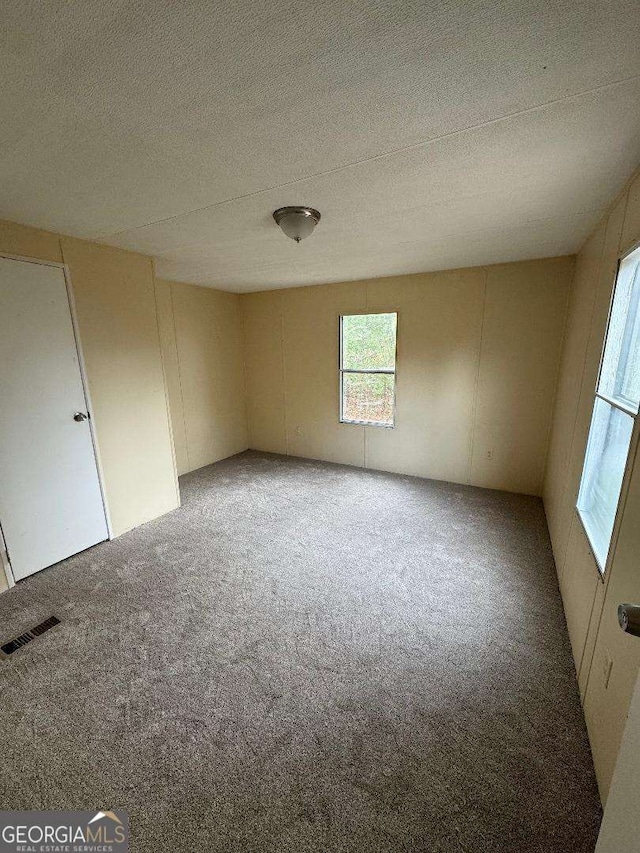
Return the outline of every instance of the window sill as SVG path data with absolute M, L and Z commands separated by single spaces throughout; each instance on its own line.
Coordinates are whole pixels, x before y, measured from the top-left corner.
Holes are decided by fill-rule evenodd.
M 395 424 L 388 424 L 377 422 L 352 420 L 340 419 L 339 424 L 350 425 L 376 427 L 390 430 L 395 428 Z
M 593 559 L 598 577 L 601 582 L 605 583 L 606 563 L 603 567 L 598 558 L 588 529 L 581 512 L 576 505 L 574 509 L 579 522 L 588 544 L 589 551 Z

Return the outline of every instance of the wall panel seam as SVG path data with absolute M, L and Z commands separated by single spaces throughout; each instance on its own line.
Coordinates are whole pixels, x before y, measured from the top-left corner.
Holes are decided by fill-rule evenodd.
M 628 248 L 621 245 L 626 223 L 630 200 L 630 190 L 633 183 L 633 178 L 628 184 L 625 190 L 626 194 L 624 204 L 624 210 L 621 221 L 622 225 L 620 231 L 617 247 L 617 252 L 619 256 L 621 250 Z
M 178 383 L 180 391 L 181 408 L 184 434 L 185 440 L 185 451 L 187 459 L 187 467 L 190 472 L 191 469 L 191 462 L 189 448 L 189 441 L 187 429 L 186 417 L 182 378 L 182 371 L 180 359 L 180 348 L 178 343 L 178 339 L 175 308 L 173 296 L 173 290 L 174 284 L 169 285 L 172 318 L 174 333 L 174 337 L 176 345 L 176 357 L 178 369 Z
M 396 328 L 396 365 L 395 363 L 396 374 L 394 377 L 395 388 L 394 386 L 394 429 L 396 425 L 397 405 L 397 363 L 399 354 L 398 341 L 398 331 Z M 367 427 L 363 425 L 362 429 L 363 451 L 363 467 L 368 469 L 367 448 Z M 366 280 L 364 286 L 364 313 L 369 313 L 369 291 L 370 281 Z M 342 400 L 341 397 L 338 401 L 339 411 L 342 411 Z M 338 362 L 338 370 L 342 367 L 340 360 L 340 350 L 339 349 Z M 340 381 L 339 388 L 339 395 L 342 395 L 342 384 Z M 400 314 L 398 314 L 397 322 L 400 320 Z M 340 336 L 340 331 L 337 332 Z M 340 318 L 338 322 L 340 325 Z
M 281 362 L 282 384 L 283 418 L 284 438 L 285 454 L 289 456 L 289 432 L 287 411 L 288 407 L 287 397 L 285 341 L 284 306 L 282 294 L 278 294 L 279 311 L 280 319 L 280 346 Z
M 247 439 L 249 448 L 253 448 L 253 436 L 251 422 L 248 387 L 247 354 L 247 339 L 245 317 L 245 306 L 246 302 L 242 295 L 239 295 L 239 305 L 241 329 L 242 351 L 243 377 L 244 392 L 245 414 L 247 433 Z
M 577 671 L 578 682 L 580 683 L 584 666 L 586 661 L 585 655 L 587 648 L 587 644 L 590 637 L 590 628 L 594 615 L 598 593 L 598 585 L 599 581 L 595 581 L 594 593 L 587 623 L 587 628 L 582 645 L 580 661 Z M 586 699 L 588 684 L 593 657 L 593 653 L 589 660 L 588 665 L 585 669 L 586 678 L 583 695 L 581 695 L 581 699 L 583 706 Z M 599 629 L 599 619 L 598 626 L 594 640 L 594 651 L 597 638 L 597 632 Z
M 547 469 L 549 456 L 549 452 L 557 405 L 563 354 L 565 348 L 568 325 L 570 297 L 572 292 L 576 274 L 576 259 L 574 255 L 573 261 L 571 278 L 565 300 L 563 326 L 561 338 L 558 353 L 554 384 L 553 397 L 553 401 L 550 413 L 545 442 L 544 456 L 541 465 L 541 472 L 538 492 L 544 497 L 547 479 Z
M 155 274 L 155 266 L 152 258 L 150 262 L 153 287 L 153 294 L 158 342 L 164 387 L 166 416 L 167 420 L 167 425 L 171 447 L 177 507 L 181 505 L 181 501 L 178 478 L 177 463 L 175 447 L 175 439 L 173 433 L 173 425 L 171 416 L 167 373 L 165 355 L 163 350 L 158 305 L 157 280 Z
M 477 364 L 471 416 L 471 425 L 468 455 L 467 476 L 466 483 L 470 485 L 472 481 L 473 463 L 473 457 L 475 446 L 475 438 L 479 393 L 480 377 L 483 345 L 484 343 L 485 323 L 488 288 L 488 278 L 489 270 L 485 266 L 484 271 L 482 314 L 480 328 L 480 338 L 477 353 Z

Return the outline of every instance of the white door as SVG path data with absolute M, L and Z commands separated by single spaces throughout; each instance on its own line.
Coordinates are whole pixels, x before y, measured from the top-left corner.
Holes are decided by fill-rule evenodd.
M 73 419 L 88 414 L 63 270 L 52 266 L 0 258 L 0 522 L 15 580 L 20 579 L 108 538 L 106 520 L 89 420 Z
M 640 848 L 640 779 L 639 775 L 640 759 L 640 677 L 636 685 L 607 800 L 596 853 L 637 853 Z

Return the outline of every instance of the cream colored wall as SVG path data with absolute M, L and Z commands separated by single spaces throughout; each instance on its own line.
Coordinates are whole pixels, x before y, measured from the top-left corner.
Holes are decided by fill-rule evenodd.
M 632 180 L 579 253 L 571 293 L 544 488 L 544 499 L 560 584 L 601 795 L 606 798 L 636 677 L 640 668 L 640 642 L 619 631 L 616 615 L 617 604 L 625 601 L 640 601 L 640 466 L 631 460 L 628 473 L 626 499 L 622 501 L 614 537 L 618 539 L 603 582 L 575 509 L 611 295 L 619 257 L 640 241 L 640 174 Z M 610 660 L 613 664 L 607 680 Z
M 177 463 L 180 475 L 247 449 L 248 441 L 242 326 L 239 295 L 203 287 L 157 280 L 156 285 L 163 356 L 166 371 Z
M 154 288 L 153 265 L 149 257 L 73 239 L 11 223 L 0 222 L 0 253 L 66 263 L 70 272 L 93 412 L 100 462 L 113 534 L 118 535 L 174 508 L 179 504 L 160 345 Z
M 249 418 L 250 446 L 259 449 L 539 495 L 541 489 L 568 290 L 574 263 L 568 257 L 476 268 L 242 295 Z M 395 430 L 338 423 L 338 318 L 341 313 L 398 310 L 397 408 Z
M 569 287 L 573 269 L 573 259 L 563 258 L 489 267 L 488 272 L 474 434 L 471 482 L 480 486 L 541 494 Z M 487 449 L 493 450 L 493 459 L 487 459 Z
M 171 284 L 160 280 L 156 280 L 156 296 L 162 356 L 164 365 L 170 412 L 176 464 L 178 475 L 190 471 L 187 449 L 186 427 L 176 337 L 175 322 Z
M 51 232 L 44 231 L 14 223 L 0 220 L 0 251 L 5 254 L 32 258 L 59 263 L 63 262 L 62 252 L 60 244 L 60 236 Z
M 487 293 L 487 270 L 460 270 L 429 275 L 373 281 L 366 284 L 366 310 L 382 310 L 387 306 L 398 310 L 398 329 L 396 430 L 365 428 L 367 447 L 367 463 L 370 467 L 459 482 L 470 482 L 472 478 L 472 450 L 482 336 L 483 308 Z M 331 365 L 335 384 L 336 360 Z
M 549 527 L 557 566 L 562 566 L 569 536 L 573 506 L 565 497 L 577 412 L 592 319 L 595 290 L 600 266 L 605 230 L 603 225 L 589 239 L 577 258 L 569 302 L 552 432 L 550 437 L 544 495 Z
M 95 422 L 95 426 L 113 533 L 117 535 L 175 508 L 179 503 L 173 455 L 167 398 L 161 355 L 152 261 L 149 257 L 69 238 L 61 238 L 63 259 L 69 266 Z
M 246 370 L 246 389 L 249 435 L 249 444 L 253 449 L 286 454 L 285 395 L 283 337 L 282 291 L 255 293 L 250 300 L 242 300 L 241 305 L 243 320 L 245 365 L 251 368 Z

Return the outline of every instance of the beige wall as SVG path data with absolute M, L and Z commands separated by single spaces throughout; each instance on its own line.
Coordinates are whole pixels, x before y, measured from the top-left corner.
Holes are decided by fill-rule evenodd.
M 51 232 L 44 231 L 10 222 L 0 220 L 0 251 L 5 254 L 32 258 L 59 263 L 63 262 L 60 240 L 60 236 Z
M 145 256 L 69 238 L 2 221 L 0 225 L 0 253 L 66 263 L 70 271 L 93 411 L 98 450 L 112 530 L 117 535 L 176 507 L 179 503 L 158 329 L 152 260 Z
M 96 433 L 113 533 L 117 535 L 173 509 L 179 504 L 155 299 L 152 259 L 148 257 L 70 238 L 61 238 L 63 259 L 69 266 L 95 422 Z
M 248 448 L 240 297 L 196 286 L 155 281 L 152 258 L 7 222 L 0 222 L 0 252 L 68 264 L 94 417 L 99 458 L 112 530 L 115 536 L 179 506 L 176 467 L 182 473 Z M 0 592 L 6 587 L 4 572 L 0 570 Z
M 574 261 L 569 257 L 476 268 L 242 295 L 250 443 L 253 448 L 539 495 L 541 490 L 567 298 Z M 343 312 L 398 310 L 397 410 L 395 430 L 338 423 L 338 317 Z
M 575 508 L 609 307 L 619 256 L 640 241 L 640 176 L 635 176 L 578 254 L 570 299 L 544 489 L 544 499 L 567 620 L 601 794 L 606 799 L 633 688 L 640 665 L 640 641 L 622 633 L 617 624 L 616 609 L 619 602 L 640 600 L 640 467 L 631 460 L 627 477 L 628 492 L 617 521 L 617 540 L 604 581 L 600 577 Z
M 247 449 L 248 439 L 240 299 L 238 295 L 192 285 L 157 280 L 156 284 L 163 357 L 167 379 L 177 465 L 180 474 L 196 469 Z

